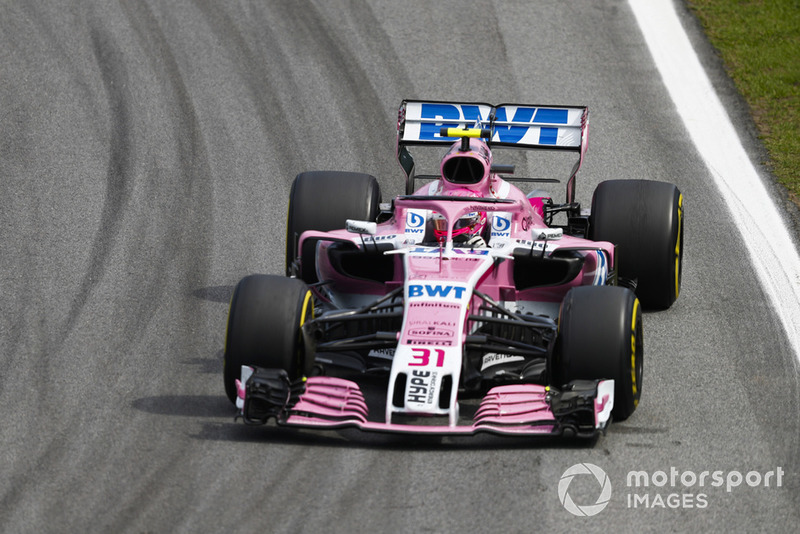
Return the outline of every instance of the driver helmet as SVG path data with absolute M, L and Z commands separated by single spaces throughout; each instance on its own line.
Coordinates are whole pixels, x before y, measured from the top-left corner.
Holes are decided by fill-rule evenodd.
M 482 235 L 487 223 L 487 214 L 483 211 L 477 211 L 462 215 L 455 224 L 453 230 L 453 241 L 464 243 L 469 242 L 473 237 Z M 446 240 L 447 232 L 447 222 L 441 214 L 434 212 L 432 217 L 434 228 L 434 235 L 439 243 Z M 477 193 L 465 188 L 460 188 L 447 191 L 444 194 L 448 196 L 471 197 L 478 198 L 482 197 Z

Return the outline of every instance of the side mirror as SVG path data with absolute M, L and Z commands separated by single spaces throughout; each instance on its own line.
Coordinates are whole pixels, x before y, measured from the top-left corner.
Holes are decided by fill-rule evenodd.
M 492 164 L 490 170 L 491 174 L 514 174 L 515 170 L 515 165 L 507 164 Z
M 350 219 L 346 219 L 345 230 L 352 233 L 362 234 L 375 235 L 377 231 L 377 223 L 373 222 L 363 221 Z

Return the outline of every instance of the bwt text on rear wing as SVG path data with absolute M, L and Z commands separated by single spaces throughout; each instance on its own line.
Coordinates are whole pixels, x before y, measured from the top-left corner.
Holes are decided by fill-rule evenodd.
M 406 147 L 413 145 L 434 145 L 453 144 L 454 138 L 440 135 L 442 128 L 479 128 L 488 130 L 490 136 L 484 139 L 490 147 L 561 150 L 579 152 L 579 158 L 572 171 L 567 186 L 567 202 L 574 201 L 574 180 L 587 148 L 588 132 L 588 108 L 584 106 L 551 106 L 516 104 L 493 105 L 484 103 L 470 103 L 427 101 L 403 101 L 398 112 L 397 141 L 397 158 L 407 177 L 406 194 L 412 194 L 414 187 L 414 161 Z

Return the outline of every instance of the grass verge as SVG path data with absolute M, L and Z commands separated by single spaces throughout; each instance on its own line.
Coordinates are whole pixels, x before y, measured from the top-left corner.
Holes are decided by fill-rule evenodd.
M 749 105 L 761 139 L 769 153 L 770 161 L 766 162 L 778 181 L 786 187 L 792 200 L 800 207 L 800 0 L 687 0 L 687 5 L 698 18 L 712 44 L 722 57 L 726 70 Z

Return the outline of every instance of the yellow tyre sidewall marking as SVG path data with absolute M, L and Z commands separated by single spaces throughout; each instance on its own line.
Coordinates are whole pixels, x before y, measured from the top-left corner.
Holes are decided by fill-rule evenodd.
M 682 202 L 684 197 L 680 193 L 678 203 L 678 226 L 675 249 L 675 298 L 678 299 L 680 288 L 680 264 L 681 256 L 680 258 L 681 237 L 683 213 Z
M 636 323 L 639 304 L 639 300 L 635 299 L 633 307 L 632 316 L 631 343 L 631 375 L 632 391 L 634 398 L 634 407 L 638 406 L 638 400 L 637 396 L 638 388 L 636 378 Z
M 301 346 L 302 335 L 300 331 L 305 323 L 309 311 L 313 320 L 314 316 L 313 297 L 311 291 L 307 290 L 303 300 L 303 304 L 301 310 L 301 314 L 298 332 L 298 343 L 296 355 L 297 366 L 300 374 L 302 374 L 304 370 L 301 366 L 302 363 L 301 358 Z M 309 308 L 309 304 L 311 304 L 310 311 Z
M 304 325 L 307 315 L 309 311 L 308 307 L 310 302 L 312 301 L 312 294 L 310 290 L 307 290 L 306 294 L 305 294 L 301 313 L 301 317 L 299 326 L 301 327 Z M 314 310 L 312 304 L 311 311 L 311 318 L 314 319 Z

